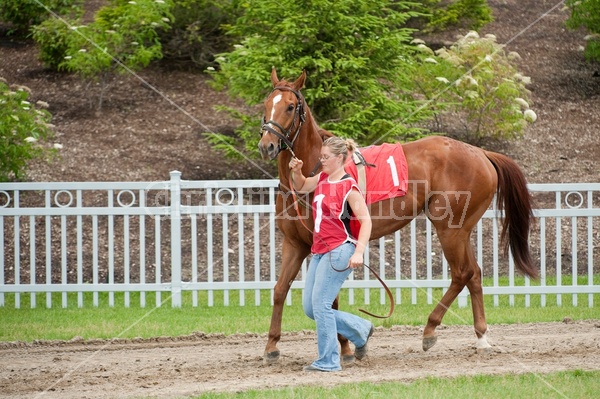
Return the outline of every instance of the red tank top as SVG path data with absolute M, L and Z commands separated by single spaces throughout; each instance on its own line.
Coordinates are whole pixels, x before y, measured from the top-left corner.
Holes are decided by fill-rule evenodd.
M 322 254 L 328 252 L 347 241 L 356 242 L 360 226 L 360 222 L 354 217 L 347 201 L 347 198 L 352 189 L 360 190 L 355 180 L 348 175 L 344 176 L 340 181 L 330 182 L 327 174 L 321 173 L 314 193 L 313 202 L 313 215 L 315 223 L 313 234 L 313 243 L 310 251 L 315 254 Z

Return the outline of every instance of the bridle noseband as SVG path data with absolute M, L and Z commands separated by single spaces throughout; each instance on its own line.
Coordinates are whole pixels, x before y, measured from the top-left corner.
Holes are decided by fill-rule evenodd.
M 271 94 L 276 90 L 293 92 L 297 99 L 297 105 L 295 109 L 294 117 L 290 126 L 286 129 L 277 122 L 273 120 L 266 121 L 266 117 L 263 117 L 263 121 L 261 127 L 261 137 L 263 131 L 267 131 L 277 136 L 280 142 L 279 147 L 280 150 L 285 149 L 289 149 L 293 153 L 293 145 L 299 134 L 300 129 L 306 118 L 306 112 L 304 108 L 304 99 L 300 92 L 286 86 L 277 86 L 272 90 Z M 271 125 L 275 126 L 279 131 L 273 128 Z

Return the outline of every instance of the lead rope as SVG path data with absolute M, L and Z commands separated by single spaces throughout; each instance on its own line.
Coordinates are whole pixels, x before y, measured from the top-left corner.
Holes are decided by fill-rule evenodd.
M 363 263 L 363 266 L 367 268 L 378 280 L 385 290 L 388 296 L 390 303 L 390 308 L 389 313 L 385 316 L 376 315 L 363 309 L 358 309 L 363 313 L 375 318 L 384 319 L 389 318 L 393 314 L 395 307 L 394 299 L 390 289 L 375 271 L 367 264 Z M 290 188 L 292 195 L 294 207 L 297 214 L 298 218 L 303 226 L 312 234 L 313 232 L 305 223 L 300 214 L 296 192 L 293 182 L 293 174 L 290 170 L 289 181 Z M 338 269 L 333 266 L 330 258 L 330 265 L 332 269 L 338 272 L 343 272 L 350 268 L 349 265 L 342 269 Z M 328 247 L 328 244 L 323 241 L 320 237 L 317 237 Z M 295 155 L 292 150 L 292 156 L 296 157 Z

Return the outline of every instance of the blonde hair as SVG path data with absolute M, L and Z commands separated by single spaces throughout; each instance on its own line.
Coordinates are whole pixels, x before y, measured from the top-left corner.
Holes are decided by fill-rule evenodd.
M 343 159 L 345 162 L 349 154 L 353 152 L 358 148 L 357 143 L 353 140 L 348 138 L 334 137 L 330 137 L 323 142 L 323 146 L 327 146 L 331 151 L 334 156 L 342 154 L 343 155 Z

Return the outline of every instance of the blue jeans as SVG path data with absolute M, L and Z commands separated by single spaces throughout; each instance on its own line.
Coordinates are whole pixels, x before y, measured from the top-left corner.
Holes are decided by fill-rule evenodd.
M 335 271 L 333 267 L 339 270 L 346 268 L 355 248 L 354 244 L 347 242 L 324 254 L 313 254 L 308 268 L 303 295 L 303 307 L 305 314 L 316 322 L 318 350 L 318 359 L 311 364 L 315 367 L 327 371 L 337 371 L 341 370 L 340 352 L 337 337 L 338 333 L 345 337 L 357 347 L 361 347 L 366 344 L 372 323 L 356 315 L 332 309 L 332 305 L 348 275 L 352 272 L 352 268 L 341 272 Z

